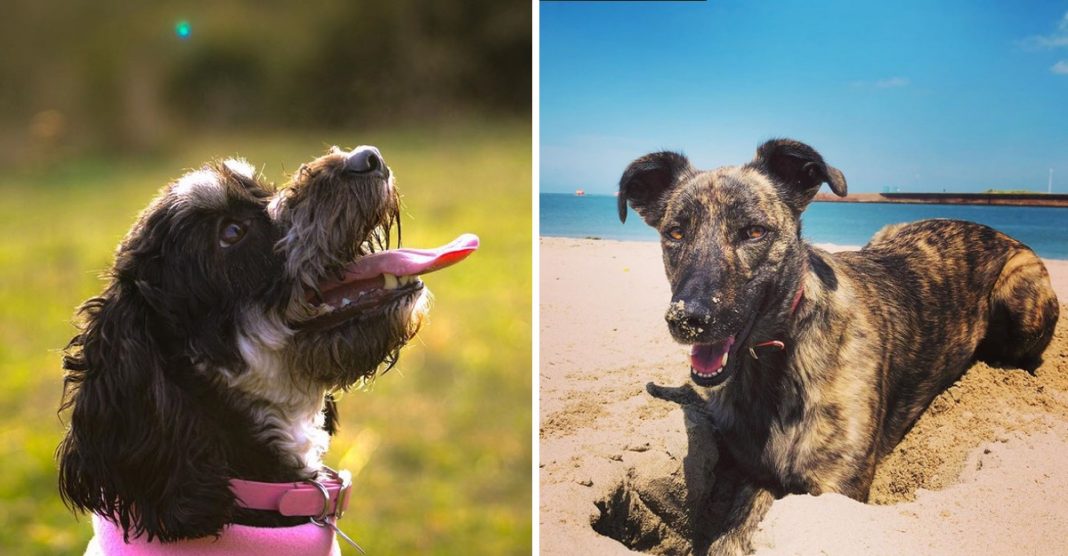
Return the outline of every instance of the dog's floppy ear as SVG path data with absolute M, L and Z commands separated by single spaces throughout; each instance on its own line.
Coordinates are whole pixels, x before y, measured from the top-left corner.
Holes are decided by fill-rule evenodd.
M 843 174 L 837 169 L 826 164 L 821 155 L 809 145 L 789 139 L 775 139 L 761 145 L 752 164 L 776 180 L 782 199 L 797 212 L 802 212 L 816 194 L 821 184 L 827 183 L 836 195 L 843 197 L 847 195 L 847 185 Z
M 693 171 L 687 158 L 681 154 L 672 152 L 658 152 L 646 155 L 632 162 L 624 172 L 619 185 L 618 212 L 621 223 L 627 219 L 627 203 L 651 226 L 656 228 L 663 215 L 665 193 L 678 184 L 681 179 Z
M 64 359 L 65 376 L 63 410 L 71 407 L 69 431 L 58 449 L 60 494 L 68 506 L 108 517 L 124 529 L 127 538 L 146 535 L 164 542 L 218 534 L 235 508 L 219 443 L 212 435 L 217 433 L 197 407 L 192 394 L 175 384 L 177 362 L 167 360 L 149 307 L 136 284 L 121 284 L 117 278 L 101 296 L 88 300 L 79 310 L 86 320 L 85 328 L 69 343 Z

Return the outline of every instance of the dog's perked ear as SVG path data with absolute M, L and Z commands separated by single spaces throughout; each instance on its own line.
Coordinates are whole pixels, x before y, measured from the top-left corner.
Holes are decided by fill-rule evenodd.
M 766 142 L 758 148 L 756 156 L 751 165 L 761 170 L 775 181 L 782 199 L 797 213 L 803 211 L 815 196 L 821 184 L 827 183 L 836 195 L 843 197 L 847 195 L 847 185 L 843 174 L 837 169 L 826 164 L 821 155 L 809 145 L 789 139 L 774 139 Z
M 69 507 L 99 514 L 116 522 L 130 539 L 142 535 L 165 542 L 218 534 L 235 508 L 223 455 L 218 450 L 219 442 L 211 436 L 218 433 L 197 408 L 192 394 L 174 383 L 179 363 L 164 359 L 165 348 L 159 344 L 151 309 L 136 285 L 115 280 L 101 296 L 87 301 L 80 310 L 86 321 L 83 331 L 70 341 L 64 359 L 65 376 L 63 410 L 71 408 L 69 429 L 58 449 L 60 494 Z
M 693 171 L 687 158 L 679 153 L 669 152 L 659 152 L 646 155 L 632 162 L 624 172 L 619 185 L 618 212 L 621 223 L 626 221 L 628 203 L 651 227 L 657 227 L 663 215 L 665 194 Z

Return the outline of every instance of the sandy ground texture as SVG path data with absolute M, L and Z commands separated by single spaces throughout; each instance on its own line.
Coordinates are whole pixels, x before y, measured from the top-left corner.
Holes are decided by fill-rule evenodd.
M 717 454 L 705 422 L 677 405 L 649 396 L 646 383 L 678 387 L 688 382 L 688 349 L 673 343 L 661 318 L 670 296 L 657 243 L 545 238 L 541 240 L 540 437 L 540 543 L 543 554 L 622 554 L 637 551 L 680 555 L 690 551 L 686 499 L 707 491 Z M 1029 554 L 1066 552 L 1068 532 L 1068 310 L 1068 261 L 1046 261 L 1063 307 L 1056 335 L 1036 375 L 977 364 L 955 385 L 938 397 L 902 443 L 880 465 L 869 506 L 838 495 L 787 497 L 775 503 L 754 539 L 758 554 Z

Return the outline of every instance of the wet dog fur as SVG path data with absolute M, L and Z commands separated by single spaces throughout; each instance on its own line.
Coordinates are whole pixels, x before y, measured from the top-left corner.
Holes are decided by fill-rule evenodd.
M 763 143 L 750 163 L 707 171 L 696 170 L 682 154 L 662 151 L 639 158 L 627 168 L 620 182 L 619 217 L 625 222 L 628 204 L 661 235 L 663 261 L 673 295 L 666 317 L 671 334 L 680 343 L 695 346 L 695 354 L 726 352 L 726 364 L 716 372 L 690 371 L 693 383 L 680 389 L 649 386 L 652 394 L 682 403 L 699 405 L 715 426 L 720 453 L 712 499 L 693 511 L 718 516 L 694 534 L 695 553 L 729 554 L 750 551 L 749 538 L 774 498 L 792 494 L 836 492 L 866 502 L 877 463 L 898 444 L 934 398 L 958 379 L 976 361 L 1034 372 L 1053 335 L 1059 305 L 1044 265 L 1029 247 L 989 227 L 963 221 L 931 220 L 885 227 L 860 251 L 829 254 L 802 241 L 800 216 L 824 182 L 840 197 L 847 193 L 845 177 L 808 144 L 782 139 Z M 771 340 L 782 341 L 782 349 L 755 346 Z

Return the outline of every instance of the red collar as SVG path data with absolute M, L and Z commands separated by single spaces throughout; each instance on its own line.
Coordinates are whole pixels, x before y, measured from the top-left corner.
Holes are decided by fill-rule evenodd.
M 759 359 L 755 350 L 758 348 L 774 348 L 778 350 L 785 350 L 785 343 L 780 340 L 770 340 L 751 345 L 749 348 L 750 355 L 755 359 Z M 801 282 L 791 304 L 790 313 L 791 318 L 795 314 L 803 298 L 804 288 L 803 279 L 804 281 L 804 273 L 802 273 Z
M 803 277 L 802 282 L 799 286 L 791 305 L 791 316 L 796 313 L 796 311 L 801 302 L 803 297 L 804 290 Z
M 230 488 L 236 498 L 239 507 L 250 509 L 274 511 L 285 516 L 305 516 L 320 521 L 330 518 L 340 518 L 347 508 L 351 483 L 351 475 L 347 470 L 337 471 L 324 466 L 325 479 L 309 480 L 298 482 L 273 483 L 236 479 L 230 479 Z

